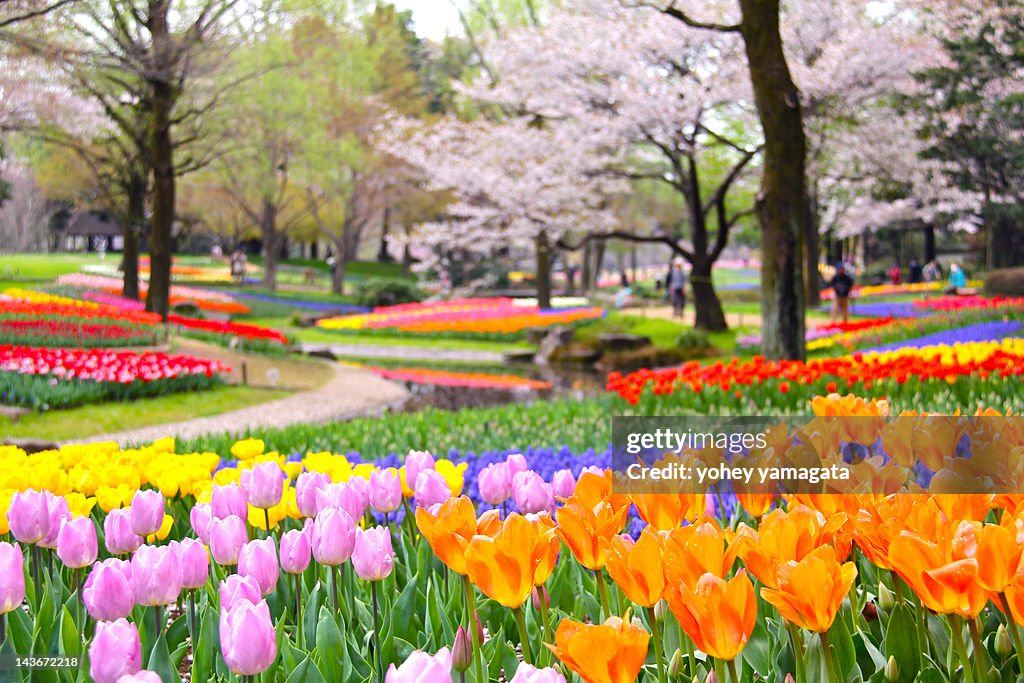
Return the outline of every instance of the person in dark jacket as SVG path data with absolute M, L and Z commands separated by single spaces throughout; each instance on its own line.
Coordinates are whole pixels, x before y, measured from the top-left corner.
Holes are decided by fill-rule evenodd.
M 836 264 L 835 272 L 828 284 L 833 292 L 833 305 L 831 321 L 836 322 L 837 318 L 841 317 L 843 323 L 848 322 L 849 314 L 849 305 L 850 297 L 854 284 L 854 279 L 847 271 L 844 263 L 840 262 Z

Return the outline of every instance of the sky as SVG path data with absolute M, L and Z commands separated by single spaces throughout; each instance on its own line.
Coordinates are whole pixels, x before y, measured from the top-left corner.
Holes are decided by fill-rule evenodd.
M 460 33 L 458 14 L 450 0 L 391 0 L 400 9 L 412 9 L 416 31 L 419 35 L 434 40 L 440 40 L 448 33 L 453 34 Z

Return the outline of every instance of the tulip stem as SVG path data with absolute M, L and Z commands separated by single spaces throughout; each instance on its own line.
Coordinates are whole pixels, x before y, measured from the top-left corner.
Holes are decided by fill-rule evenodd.
M 974 646 L 974 655 L 977 661 L 978 667 L 981 672 L 987 672 L 989 669 L 988 656 L 979 632 L 976 617 L 967 619 L 969 633 Z
M 544 636 L 542 640 L 549 643 L 554 644 L 553 635 L 551 632 L 549 608 L 548 604 L 549 598 L 547 593 L 541 585 L 538 590 L 538 599 L 544 632 Z
M 1024 674 L 1024 647 L 1022 647 L 1020 632 L 1011 611 L 1010 605 L 1005 592 L 999 594 L 1000 600 L 1014 646 L 1016 656 L 1020 673 Z
M 0 615 L 0 645 L 6 641 L 6 619 L 7 621 L 6 613 Z
M 604 615 L 605 619 L 610 618 L 612 615 L 610 609 L 610 605 L 602 568 L 593 571 L 594 572 L 602 607 L 604 611 Z
M 804 675 L 805 662 L 804 661 L 804 649 L 799 629 L 792 623 L 787 621 L 786 623 L 794 653 L 796 669 L 796 680 L 801 681 L 805 680 Z
M 527 629 L 526 625 L 525 616 L 521 605 L 513 610 L 519 631 L 520 635 L 523 657 L 526 664 L 533 665 L 533 660 L 531 655 Z
M 832 683 L 842 683 L 837 671 L 835 662 L 832 654 L 827 632 L 823 631 L 819 634 L 821 643 L 827 671 L 829 679 Z
M 332 591 L 332 607 L 336 616 L 338 612 L 338 569 L 337 565 L 332 565 L 331 568 L 332 581 L 331 579 Z
M 474 670 L 476 675 L 476 679 L 478 683 L 486 683 L 485 675 L 483 671 L 482 660 L 482 641 L 481 634 L 477 626 L 475 612 L 475 603 L 472 583 L 467 574 L 462 576 L 467 614 L 467 627 L 472 635 L 473 647 Z
M 271 528 L 269 512 L 269 508 L 263 508 L 264 513 L 267 537 L 271 537 Z
M 740 683 L 740 679 L 736 665 L 735 658 L 727 661 L 727 668 L 732 679 L 733 683 Z
M 303 644 L 301 640 L 302 632 L 302 593 L 301 586 L 302 584 L 301 573 L 294 574 L 295 606 L 296 641 L 301 650 Z
M 646 609 L 651 628 L 657 666 L 659 683 L 666 683 L 663 649 L 661 639 L 660 630 L 654 608 L 649 606 Z
M 32 569 L 35 599 L 35 608 L 37 613 L 41 605 L 42 594 L 41 596 L 40 571 L 41 558 L 38 545 L 32 543 L 31 547 Z
M 975 678 L 972 666 L 967 654 L 966 647 L 962 633 L 962 628 L 959 622 L 954 615 L 948 615 L 948 622 L 950 627 L 952 644 L 958 655 L 961 661 L 964 671 L 965 680 L 969 683 L 975 683 Z
M 375 640 L 373 645 L 374 655 L 376 662 L 377 671 L 381 673 L 383 664 L 381 656 L 380 639 L 379 612 L 377 590 L 377 581 L 371 581 L 371 592 L 373 613 Z
M 193 648 L 197 646 L 196 617 L 195 590 L 188 591 L 189 615 L 190 634 Z

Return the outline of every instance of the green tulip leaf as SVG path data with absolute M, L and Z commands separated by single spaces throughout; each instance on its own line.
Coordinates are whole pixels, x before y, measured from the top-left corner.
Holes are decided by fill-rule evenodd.
M 212 674 L 216 666 L 216 660 L 222 659 L 217 655 L 219 644 L 219 614 L 208 604 L 200 616 L 198 641 L 195 645 L 193 655 L 192 681 L 212 680 Z
M 308 654 L 298 664 L 285 680 L 285 683 L 324 683 L 328 680 Z
M 914 680 L 915 674 L 921 670 L 921 647 L 919 642 L 915 610 L 906 604 L 898 604 L 893 607 L 887 626 L 883 642 L 882 650 L 887 662 L 889 657 L 893 657 L 900 669 L 899 683 L 908 683 Z
M 330 681 L 338 681 L 345 680 L 342 676 L 342 661 L 345 657 L 345 643 L 336 621 L 327 608 L 323 606 L 316 631 L 316 649 L 319 655 L 319 667 L 325 678 Z

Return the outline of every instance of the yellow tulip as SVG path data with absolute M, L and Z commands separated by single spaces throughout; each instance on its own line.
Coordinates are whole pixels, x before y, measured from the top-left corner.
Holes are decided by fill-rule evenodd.
M 165 540 L 170 532 L 174 521 L 172 516 L 168 514 L 165 514 L 163 522 L 159 530 L 155 534 L 151 534 L 146 537 L 146 542 L 151 544 L 156 542 Z
M 84 517 L 88 517 L 97 501 L 96 497 L 87 497 L 81 493 L 75 492 L 71 492 L 64 496 L 68 504 L 70 512 L 75 516 Z
M 265 448 L 264 442 L 259 439 L 244 439 L 233 444 L 230 450 L 231 454 L 240 461 L 251 459 L 263 453 Z

